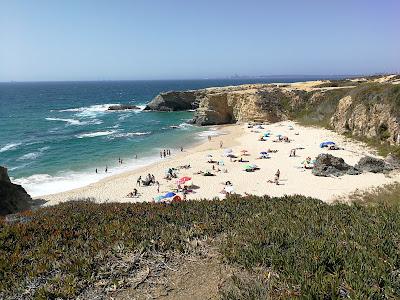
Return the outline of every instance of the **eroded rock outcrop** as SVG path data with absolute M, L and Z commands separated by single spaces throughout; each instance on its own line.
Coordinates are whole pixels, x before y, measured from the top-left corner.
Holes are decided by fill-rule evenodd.
M 371 86 L 362 87 L 351 92 L 340 100 L 330 122 L 333 129 L 340 133 L 349 133 L 356 136 L 360 136 L 370 138 L 376 138 L 382 141 L 388 142 L 392 144 L 400 144 L 400 111 L 399 107 L 400 103 L 400 87 L 386 84 L 378 85 L 376 84 Z
M 365 156 L 367 157 L 362 157 L 359 161 L 355 166 L 357 169 L 365 172 L 380 173 L 393 170 L 395 168 L 394 167 L 387 163 L 382 159 L 374 158 L 375 157 Z
M 361 171 L 347 164 L 342 158 L 336 157 L 330 154 L 320 154 L 316 159 L 312 173 L 316 176 L 330 177 L 331 176 L 341 176 L 346 174 L 351 175 L 357 175 L 361 174 Z
M 199 101 L 204 93 L 203 90 L 190 90 L 188 91 L 173 91 L 162 93 L 155 97 L 151 102 L 146 105 L 145 110 L 168 111 L 173 111 L 190 110 L 197 109 L 199 105 Z
M 10 181 L 6 168 L 0 166 L 0 215 L 5 215 L 14 213 L 25 210 L 30 208 L 30 204 L 32 200 L 29 195 L 22 186 L 14 184 Z

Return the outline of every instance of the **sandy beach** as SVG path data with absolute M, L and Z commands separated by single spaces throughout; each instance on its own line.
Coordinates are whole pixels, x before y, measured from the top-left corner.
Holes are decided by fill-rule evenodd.
M 215 136 L 201 144 L 177 153 L 173 153 L 170 157 L 143 168 L 109 177 L 88 186 L 61 193 L 39 197 L 47 201 L 46 205 L 52 205 L 60 202 L 82 198 L 93 198 L 97 202 L 136 202 L 153 201 L 153 198 L 171 191 L 177 186 L 176 179 L 170 180 L 164 179 L 166 172 L 169 168 L 176 168 L 178 178 L 186 176 L 191 177 L 192 192 L 187 195 L 187 199 L 202 199 L 223 198 L 222 190 L 226 181 L 230 181 L 233 186 L 234 192 L 243 195 L 247 194 L 278 196 L 298 194 L 314 197 L 329 202 L 359 190 L 364 190 L 381 185 L 400 181 L 400 172 L 392 172 L 387 175 L 381 174 L 365 173 L 356 176 L 346 175 L 339 177 L 319 177 L 312 175 L 311 170 L 302 168 L 302 162 L 309 156 L 314 158 L 321 153 L 329 153 L 342 158 L 350 165 L 356 164 L 360 158 L 366 155 L 377 156 L 365 144 L 348 139 L 331 131 L 325 129 L 301 126 L 290 121 L 285 121 L 264 126 L 264 129 L 247 128 L 245 124 L 218 126 L 219 136 Z M 147 186 L 137 186 L 136 182 L 139 176 L 145 177 L 149 173 L 154 175 L 160 186 L 159 194 L 155 185 Z M 226 148 L 232 149 L 233 153 L 240 157 L 241 150 L 247 150 L 249 154 L 241 157 L 249 162 L 236 162 L 223 155 Z M 328 140 L 334 141 L 345 150 L 329 150 L 319 147 L 320 142 Z M 287 136 L 293 141 L 289 143 L 273 141 L 278 133 Z M 279 151 L 271 153 L 269 159 L 258 159 L 261 152 L 270 149 Z M 247 172 L 242 168 L 247 164 L 256 164 L 260 169 L 253 172 Z M 279 185 L 267 182 L 274 179 L 274 175 L 278 168 L 281 172 Z M 212 164 L 208 162 L 211 155 L 213 160 L 223 161 L 223 166 L 214 165 L 216 170 L 212 171 Z M 269 130 L 272 136 L 266 141 L 258 141 L 260 135 Z M 134 189 L 138 188 L 139 198 L 130 198 L 126 195 Z M 208 169 L 216 176 L 205 176 L 196 173 L 200 171 L 206 172 Z M 289 157 L 291 148 L 305 148 L 297 150 L 296 157 Z M 178 169 L 184 165 L 190 165 L 189 169 Z

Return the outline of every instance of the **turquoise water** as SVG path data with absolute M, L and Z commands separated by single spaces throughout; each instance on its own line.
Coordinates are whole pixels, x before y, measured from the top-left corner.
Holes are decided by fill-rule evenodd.
M 124 112 L 106 111 L 110 104 L 134 104 L 142 107 L 161 91 L 194 89 L 215 86 L 235 85 L 245 83 L 283 81 L 290 82 L 304 80 L 304 78 L 264 80 L 196 80 L 174 81 L 64 82 L 0 83 L 0 165 L 6 166 L 13 180 L 22 185 L 34 196 L 44 195 L 83 186 L 124 170 L 137 168 L 159 160 L 159 150 L 165 148 L 177 149 L 181 146 L 186 146 L 207 137 L 207 129 L 189 125 L 185 122 L 192 117 L 192 112 L 148 112 L 138 111 Z M 125 161 L 121 167 L 117 161 L 120 156 Z M 104 170 L 107 164 L 109 171 L 106 175 Z M 99 169 L 99 174 L 95 174 L 95 168 Z M 180 126 L 176 130 L 170 126 Z

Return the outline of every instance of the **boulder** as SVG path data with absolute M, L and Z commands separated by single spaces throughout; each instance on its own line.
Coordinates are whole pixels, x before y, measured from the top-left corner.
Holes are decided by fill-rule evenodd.
M 394 169 L 386 163 L 383 159 L 373 158 L 375 157 L 365 156 L 367 157 L 362 157 L 359 161 L 355 166 L 356 168 L 365 172 L 380 173 Z
M 113 105 L 109 107 L 108 106 L 108 110 L 112 111 L 125 110 L 138 110 L 141 108 L 135 105 L 128 105 L 122 104 L 120 105 Z
M 351 166 L 346 163 L 342 158 L 336 157 L 330 154 L 320 154 L 316 159 L 312 173 L 316 176 L 330 177 L 331 176 L 341 176 L 346 174 L 351 175 L 357 175 L 361 173 L 358 169 Z
M 32 199 L 22 186 L 18 185 L 12 183 L 7 173 L 7 169 L 0 166 L 0 215 L 6 215 L 29 209 L 31 204 Z
M 385 159 L 384 161 L 390 168 L 395 169 L 400 169 L 400 159 L 399 157 L 394 155 L 390 153 Z

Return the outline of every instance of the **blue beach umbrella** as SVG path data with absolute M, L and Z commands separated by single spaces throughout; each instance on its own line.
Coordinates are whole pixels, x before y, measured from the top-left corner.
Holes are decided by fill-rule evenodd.
M 172 192 L 169 192 L 165 194 L 164 197 L 166 198 L 170 198 L 175 196 L 176 194 Z
M 335 142 L 331 141 L 326 141 L 324 142 L 323 142 L 320 144 L 320 148 L 322 148 L 326 147 L 330 145 L 335 145 Z

